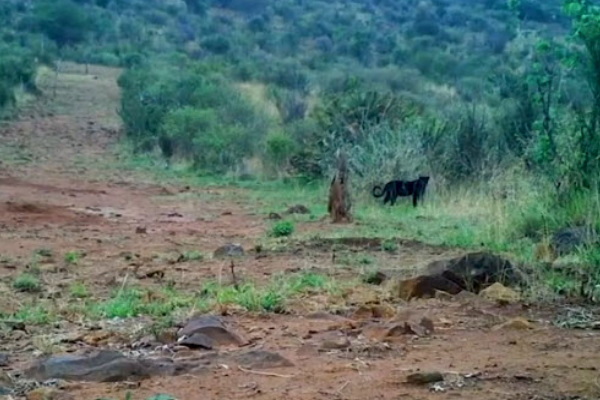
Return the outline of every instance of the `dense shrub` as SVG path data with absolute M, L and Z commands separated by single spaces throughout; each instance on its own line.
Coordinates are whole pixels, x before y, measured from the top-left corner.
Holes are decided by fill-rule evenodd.
M 35 6 L 34 22 L 40 30 L 53 40 L 60 46 L 75 44 L 84 40 L 87 32 L 88 22 L 88 17 L 77 3 L 70 0 L 43 0 L 38 2 Z
M 190 67 L 183 72 L 177 72 L 170 67 L 142 68 L 129 69 L 120 79 L 119 83 L 123 90 L 121 105 L 121 114 L 125 123 L 127 135 L 137 146 L 139 151 L 151 151 L 156 144 L 158 137 L 167 138 L 172 144 L 174 156 L 190 161 L 197 169 L 209 172 L 219 172 L 238 166 L 244 157 L 252 156 L 259 148 L 269 128 L 269 121 L 236 90 L 209 67 L 200 65 L 196 67 Z
M 9 45 L 0 43 L 0 54 L 3 54 L 0 58 L 0 116 L 4 116 L 9 109 L 16 104 L 15 88 L 20 87 L 30 92 L 37 92 L 35 81 L 36 69 L 36 64 L 33 55 L 28 51 L 13 44 Z

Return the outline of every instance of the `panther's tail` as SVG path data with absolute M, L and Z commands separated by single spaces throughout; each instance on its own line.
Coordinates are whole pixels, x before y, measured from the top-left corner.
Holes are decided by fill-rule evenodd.
M 379 186 L 375 186 L 372 190 L 372 195 L 376 198 L 382 197 L 384 194 L 384 190 Z

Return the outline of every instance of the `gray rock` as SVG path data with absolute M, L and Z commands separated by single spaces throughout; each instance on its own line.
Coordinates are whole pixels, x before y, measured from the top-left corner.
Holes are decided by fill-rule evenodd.
M 25 371 L 24 374 L 27 378 L 43 381 L 50 379 L 61 379 L 75 381 L 114 382 L 130 379 L 136 377 L 145 377 L 149 376 L 145 368 L 136 360 L 127 358 L 118 352 L 110 351 L 100 351 L 91 355 L 66 355 L 52 356 L 42 361 Z
M 6 353 L 0 353 L 0 367 L 4 367 L 8 366 L 10 362 L 10 358 L 8 354 Z
M 72 381 L 103 382 L 136 381 L 153 376 L 173 376 L 186 373 L 198 367 L 198 363 L 178 363 L 169 358 L 157 358 L 137 359 L 129 358 L 118 352 L 102 350 L 88 355 L 66 355 L 52 356 L 39 362 L 22 373 L 26 378 L 38 381 L 46 381 L 52 379 L 58 379 Z
M 193 317 L 178 333 L 179 338 L 184 337 L 190 338 L 197 334 L 201 334 L 213 342 L 213 344 L 225 346 L 233 345 L 236 346 L 242 346 L 247 344 L 247 341 L 227 326 L 222 319 L 216 316 L 208 315 Z
M 220 247 L 213 252 L 213 257 L 217 258 L 228 257 L 242 257 L 245 253 L 243 247 L 239 244 L 229 243 Z
M 294 365 L 293 363 L 284 357 L 277 353 L 261 350 L 252 350 L 247 352 L 233 356 L 233 361 L 246 368 L 255 369 L 263 369 L 283 367 L 289 367 Z
M 558 231 L 554 234 L 551 240 L 551 245 L 559 257 L 570 253 L 574 251 L 579 247 L 593 244 L 593 243 L 597 242 L 598 238 L 597 232 L 591 228 L 585 227 L 572 227 L 568 228 L 565 228 Z

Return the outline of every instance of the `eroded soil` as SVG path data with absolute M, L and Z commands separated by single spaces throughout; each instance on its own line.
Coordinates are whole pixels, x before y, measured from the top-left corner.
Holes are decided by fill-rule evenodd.
M 281 251 L 259 255 L 252 249 L 264 239 L 270 222 L 253 205 L 247 192 L 237 188 L 193 187 L 155 180 L 143 174 L 114 168 L 118 163 L 113 150 L 119 136 L 117 70 L 95 67 L 86 76 L 82 66 L 68 65 L 57 79 L 48 75 L 42 85 L 46 97 L 30 105 L 17 121 L 2 125 L 0 133 L 0 227 L 0 311 L 5 315 L 42 304 L 51 304 L 61 311 L 74 302 L 67 290 L 76 281 L 86 285 L 93 299 L 106 299 L 114 289 L 126 284 L 158 288 L 168 283 L 181 291 L 197 291 L 205 281 L 224 277 L 228 262 L 207 257 L 203 260 L 174 263 L 162 256 L 196 249 L 208 255 L 227 242 L 239 243 L 250 252 L 236 262 L 239 279 L 260 282 L 278 274 L 312 269 L 344 281 L 357 278 L 357 267 L 334 260 L 331 243 L 294 244 Z M 513 305 L 503 307 L 474 296 L 381 304 L 394 312 L 380 318 L 352 312 L 357 306 L 380 303 L 379 290 L 363 286 L 334 299 L 320 293 L 291 301 L 289 315 L 258 315 L 233 310 L 228 318 L 250 339 L 250 347 L 276 351 L 291 360 L 295 366 L 268 370 L 272 375 L 257 374 L 225 364 L 198 375 L 147 379 L 137 385 L 80 383 L 67 389 L 76 399 L 121 398 L 131 389 L 138 400 L 157 393 L 168 393 L 180 399 L 501 399 L 600 399 L 600 331 L 561 329 L 550 323 L 562 307 Z M 0 350 L 9 354 L 11 362 L 4 369 L 12 373 L 29 364 L 43 353 L 80 350 L 87 347 L 122 346 L 134 339 L 128 335 L 108 332 L 100 339 L 48 345 L 52 337 L 88 329 L 90 322 L 64 312 L 63 321 L 50 326 L 32 324 L 23 330 L 4 329 L 1 333 Z M 373 243 L 348 240 L 344 245 L 349 254 L 368 254 L 387 268 L 408 272 L 417 265 L 461 254 L 460 250 L 402 241 L 394 254 L 385 253 Z M 367 328 L 408 313 L 424 316 L 434 321 L 435 331 L 430 335 L 403 335 L 384 341 L 370 339 Z M 461 386 L 434 393 L 426 386 L 405 384 L 406 375 L 418 371 L 436 371 L 470 376 Z M 44 290 L 39 293 L 16 293 L 11 280 L 31 267 L 31 256 L 44 248 L 53 254 L 38 265 Z M 320 232 L 322 236 L 337 229 L 324 219 L 299 223 L 299 233 Z M 513 316 L 530 319 L 532 329 L 492 329 Z M 66 265 L 62 255 L 77 250 L 86 255 L 74 265 Z M 118 323 L 135 331 L 149 319 L 139 318 Z M 349 311 L 342 317 L 313 313 L 330 308 Z M 347 337 L 348 345 L 332 348 L 322 343 Z M 160 279 L 148 272 L 161 270 Z M 292 205 L 281 204 L 279 212 Z

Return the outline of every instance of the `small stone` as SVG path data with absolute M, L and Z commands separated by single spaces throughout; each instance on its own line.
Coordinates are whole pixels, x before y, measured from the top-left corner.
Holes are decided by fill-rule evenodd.
M 4 367 L 8 366 L 10 362 L 10 358 L 8 354 L 6 353 L 0 353 L 0 367 Z
M 439 382 L 444 380 L 442 373 L 435 371 L 430 372 L 419 372 L 408 375 L 406 381 L 408 384 L 425 385 L 431 383 Z
M 495 326 L 491 329 L 495 331 L 505 329 L 520 330 L 526 330 L 534 328 L 532 324 L 524 318 L 520 317 L 517 317 Z
M 517 292 L 512 289 L 506 287 L 500 283 L 497 282 L 490 286 L 480 292 L 480 296 L 489 300 L 495 301 L 501 304 L 513 304 L 518 302 L 521 300 L 521 296 Z
M 147 228 L 145 227 L 139 226 L 137 227 L 136 228 L 136 234 L 146 234 L 147 232 Z

